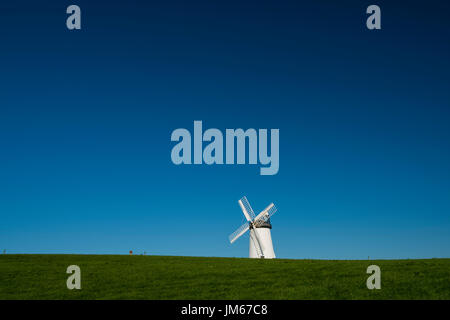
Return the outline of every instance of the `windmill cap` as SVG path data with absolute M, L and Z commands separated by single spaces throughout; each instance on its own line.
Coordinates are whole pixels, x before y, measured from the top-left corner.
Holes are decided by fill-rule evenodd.
M 254 227 L 257 228 L 267 228 L 272 229 L 272 226 L 270 222 L 270 219 L 266 220 L 268 221 L 259 221 L 261 222 L 256 221 L 254 224 Z

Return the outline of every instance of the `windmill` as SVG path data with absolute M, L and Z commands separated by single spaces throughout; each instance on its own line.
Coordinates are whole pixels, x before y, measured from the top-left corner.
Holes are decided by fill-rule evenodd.
M 256 216 L 255 215 L 246 197 L 245 196 L 238 201 L 238 202 L 247 221 L 233 233 L 229 236 L 230 244 L 235 241 L 250 229 L 249 258 L 275 258 L 270 230 L 272 226 L 270 222 L 270 218 L 277 210 L 273 202 Z

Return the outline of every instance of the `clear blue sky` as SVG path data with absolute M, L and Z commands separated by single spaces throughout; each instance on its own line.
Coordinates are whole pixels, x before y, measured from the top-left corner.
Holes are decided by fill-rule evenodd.
M 229 245 L 227 236 L 244 222 L 237 200 L 245 194 L 257 212 L 273 201 L 279 210 L 272 220 L 275 251 L 278 257 L 344 259 L 450 257 L 450 34 L 449 5 L 447 1 L 376 1 L 382 11 L 382 31 L 369 31 L 365 27 L 367 1 L 254 1 L 120 1 L 41 1 L 1 2 L 0 11 L 0 248 L 12 253 L 92 253 L 125 254 L 130 250 L 161 255 L 248 256 L 248 237 Z M 170 159 L 170 132 L 179 127 L 192 130 L 193 120 L 202 120 L 204 128 L 280 128 L 280 172 L 274 176 L 259 176 L 259 166 L 174 166 Z M 65 8 L 77 3 L 82 9 L 82 31 L 67 31 Z

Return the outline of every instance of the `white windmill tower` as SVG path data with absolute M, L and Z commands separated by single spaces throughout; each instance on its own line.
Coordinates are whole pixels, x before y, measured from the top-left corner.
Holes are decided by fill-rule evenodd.
M 231 244 L 244 234 L 248 230 L 250 230 L 249 257 L 252 258 L 267 258 L 271 259 L 275 257 L 270 230 L 272 226 L 269 219 L 277 210 L 274 204 L 272 203 L 260 213 L 256 217 L 246 197 L 245 196 L 238 201 L 238 202 L 243 212 L 247 222 L 244 224 L 228 237 Z

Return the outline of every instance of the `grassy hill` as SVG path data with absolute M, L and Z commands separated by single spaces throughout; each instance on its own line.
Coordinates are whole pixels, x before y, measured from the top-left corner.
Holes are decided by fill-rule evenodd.
M 0 255 L 0 299 L 450 299 L 450 259 L 345 261 L 303 260 L 260 260 L 250 259 L 153 256 L 87 255 Z M 381 267 L 381 290 L 368 290 L 366 286 L 366 268 L 373 263 Z M 66 268 L 73 263 L 81 268 L 81 290 L 68 290 L 66 286 L 67 277 Z

